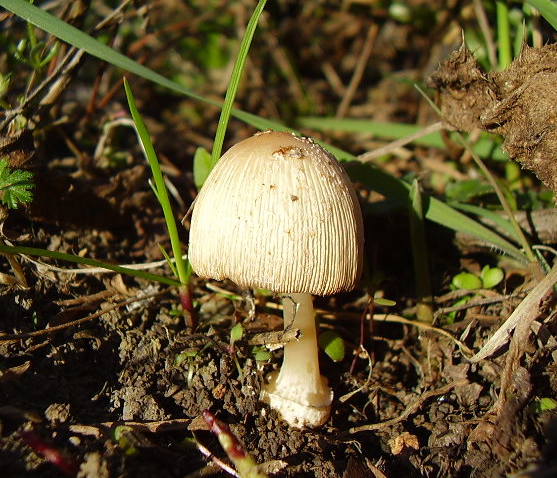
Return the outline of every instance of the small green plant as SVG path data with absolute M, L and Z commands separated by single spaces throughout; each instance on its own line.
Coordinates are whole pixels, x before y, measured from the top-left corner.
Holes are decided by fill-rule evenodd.
M 210 431 L 217 437 L 223 449 L 236 468 L 240 478 L 267 478 L 266 474 L 260 471 L 257 463 L 240 442 L 231 430 L 228 425 L 216 418 L 216 416 L 208 410 L 204 410 L 202 415 L 204 420 L 208 426 Z
M 468 272 L 462 272 L 454 276 L 451 282 L 451 288 L 454 290 L 473 291 L 481 289 L 492 289 L 502 282 L 504 278 L 504 271 L 497 267 L 491 267 L 487 265 L 482 268 L 482 269 L 479 275 Z M 454 303 L 454 308 L 466 304 L 476 295 L 472 292 L 471 294 L 467 294 Z M 447 314 L 447 323 L 455 323 L 457 313 L 454 311 Z
M 126 456 L 133 456 L 139 454 L 139 450 L 137 447 L 138 439 L 135 437 L 136 433 L 133 427 L 128 426 L 124 425 L 119 425 L 121 426 L 116 426 L 113 430 L 113 439 Z
M 52 46 L 48 47 L 45 43 L 37 41 L 34 28 L 31 24 L 28 24 L 28 37 L 20 41 L 14 52 L 15 59 L 30 66 L 36 74 L 40 74 L 46 65 L 57 55 L 59 48 L 59 43 L 55 42 Z
M 536 398 L 538 399 L 533 400 L 528 409 L 532 413 L 537 414 L 541 413 L 545 411 L 554 410 L 557 408 L 557 401 L 549 397 Z
M 482 269 L 479 275 L 474 274 L 467 272 L 462 272 L 454 276 L 451 283 L 452 289 L 468 290 L 487 289 L 491 289 L 498 285 L 504 278 L 504 273 L 502 269 L 485 265 Z
M 339 362 L 343 360 L 345 355 L 345 346 L 344 342 L 342 338 L 339 334 L 332 330 L 328 330 L 321 333 L 318 338 L 318 345 L 320 349 L 324 351 L 331 360 L 335 362 Z
M 16 209 L 19 205 L 31 202 L 33 195 L 32 191 L 34 184 L 32 180 L 33 176 L 31 172 L 17 169 L 10 169 L 7 158 L 0 158 L 0 203 L 11 209 Z

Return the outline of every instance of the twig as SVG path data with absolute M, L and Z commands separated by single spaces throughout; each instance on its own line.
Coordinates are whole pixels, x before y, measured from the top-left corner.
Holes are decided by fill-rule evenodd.
M 468 379 L 463 379 L 455 381 L 437 389 L 424 392 L 420 396 L 415 402 L 409 405 L 401 415 L 392 419 L 377 423 L 354 427 L 348 430 L 349 434 L 353 434 L 364 431 L 373 431 L 394 425 L 404 420 L 417 411 L 426 401 L 435 396 L 446 394 L 454 388 L 468 384 Z
M 491 30 L 486 12 L 483 4 L 481 0 L 473 0 L 474 9 L 477 20 L 485 42 L 488 56 L 490 64 L 494 70 L 497 66 L 497 58 L 496 47 L 491 34 Z
M 99 274 L 110 273 L 114 274 L 114 271 L 105 268 L 99 267 L 73 268 L 62 268 L 45 263 L 44 262 L 35 260 L 24 254 L 19 255 L 39 268 L 43 268 L 50 271 L 69 274 Z M 133 264 L 123 264 L 121 267 L 137 270 L 141 270 L 152 269 L 164 266 L 169 262 L 165 259 L 160 260 L 147 263 Z M 183 255 L 183 259 L 185 260 L 187 256 Z
M 429 330 L 444 336 L 448 338 L 454 342 L 464 354 L 470 354 L 474 352 L 460 341 L 454 337 L 448 332 L 444 330 L 422 322 L 413 321 L 405 318 L 388 314 L 375 314 L 373 318 L 375 320 L 379 320 L 387 322 L 395 322 L 417 327 L 422 329 Z
M 479 352 L 469 359 L 472 362 L 477 362 L 490 356 L 493 354 L 509 341 L 512 332 L 519 323 L 525 322 L 530 323 L 538 317 L 540 302 L 546 295 L 557 281 L 557 261 L 550 271 L 529 293 L 509 317 L 499 328 L 491 338 L 482 348 Z
M 0 335 L 0 342 L 21 340 L 50 334 L 69 328 L 94 319 L 114 310 L 129 304 L 161 295 L 168 292 L 169 288 L 165 290 L 139 297 L 135 297 L 113 305 L 106 309 L 102 310 L 90 315 L 67 323 L 36 331 L 19 334 L 10 334 Z
M 172 419 L 170 420 L 165 420 L 149 422 L 121 421 L 113 421 L 105 422 L 95 425 L 82 425 L 78 424 L 74 425 L 70 425 L 69 430 L 73 433 L 100 438 L 104 435 L 105 431 L 112 429 L 117 426 L 124 426 L 132 428 L 144 433 L 160 433 L 188 429 L 193 419 Z
M 351 79 L 339 106 L 336 113 L 336 117 L 340 118 L 344 117 L 360 83 L 364 73 L 367 62 L 373 50 L 374 45 L 379 29 L 378 24 L 373 24 L 368 30 L 366 38 L 361 52 L 359 56 Z
M 206 458 L 211 460 L 217 467 L 226 472 L 232 476 L 239 478 L 240 476 L 234 469 L 212 454 L 212 452 L 198 441 L 196 441 L 196 445 L 198 449 Z
M 403 146 L 431 133 L 439 131 L 447 127 L 444 122 L 441 121 L 428 126 L 421 130 L 413 134 L 395 141 L 393 141 L 384 146 L 365 153 L 358 156 L 356 159 L 362 162 L 369 162 L 376 158 L 384 155 Z

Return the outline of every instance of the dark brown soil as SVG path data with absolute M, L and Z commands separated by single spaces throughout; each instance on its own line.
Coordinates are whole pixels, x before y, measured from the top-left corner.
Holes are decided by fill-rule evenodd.
M 188 328 L 176 288 L 111 273 L 72 271 L 75 265 L 39 257 L 18 256 L 0 261 L 3 283 L 0 287 L 0 477 L 182 477 L 229 476 L 218 463 L 231 464 L 201 416 L 208 409 L 227 424 L 268 476 L 322 478 L 556 476 L 557 464 L 555 297 L 546 296 L 530 330 L 491 357 L 474 364 L 466 359 L 486 342 L 535 284 L 535 273 L 489 250 L 456 248 L 451 231 L 427 223 L 436 323 L 432 326 L 415 321 L 416 298 L 406 210 L 356 184 L 365 209 L 367 273 L 360 288 L 348 294 L 316 299 L 322 330 L 334 330 L 346 341 L 346 358 L 335 364 L 323 353 L 321 364 L 335 395 L 331 418 L 317 430 L 293 430 L 258 399 L 265 376 L 281 364 L 280 347 L 267 360 L 257 361 L 253 345 L 279 337 L 282 325 L 277 298 L 238 289 L 234 284 L 192 280 L 198 327 Z M 42 90 L 25 105 L 26 133 L 17 132 L 9 109 L 41 84 L 30 80 L 30 70 L 0 52 L 0 73 L 14 72 L 3 118 L 1 153 L 13 166 L 35 172 L 35 199 L 30 206 L 3 212 L 1 230 L 3 241 L 86 256 L 120 264 L 145 264 L 163 259 L 158 244 L 170 251 L 163 215 L 148 185 L 149 173 L 132 129 L 118 121 L 129 117 L 121 84 L 122 72 L 87 57 L 72 71 L 65 91 L 48 104 L 41 104 Z M 471 2 L 407 2 L 415 21 L 396 21 L 381 2 L 288 2 L 270 2 L 254 44 L 237 103 L 241 109 L 291 125 L 301 116 L 334 116 L 427 125 L 438 119 L 412 85 L 432 76 L 441 61 L 459 47 L 461 26 L 475 28 Z M 447 125 L 466 132 L 477 126 L 504 135 L 506 150 L 553 188 L 554 46 L 526 50 L 507 72 L 483 74 L 468 50 L 460 48 L 433 76 Z M 162 2 L 151 5 L 130 4 L 101 30 L 118 49 L 162 74 L 179 78 L 204 96 L 222 98 L 235 46 L 253 7 L 251 2 Z M 131 76 L 130 80 L 169 182 L 174 185 L 173 203 L 178 221 L 186 214 L 195 195 L 191 163 L 197 146 L 211 147 L 219 111 Z M 478 174 L 449 145 L 445 148 L 410 147 L 395 151 L 381 167 L 395 176 L 445 170 L 447 162 L 456 163 L 455 178 L 466 179 Z M 458 304 L 462 294 L 449 286 L 452 277 L 463 269 L 477 274 L 486 263 L 503 268 L 506 280 L 494 289 L 475 291 L 469 303 Z M 359 155 L 383 144 L 366 134 L 323 133 L 303 131 Z M 94 1 L 71 21 L 89 30 L 111 11 L 106 3 Z M 217 67 L 199 54 L 218 31 L 220 48 L 230 55 Z M 1 14 L 12 43 L 25 36 L 25 25 L 15 17 Z M 229 127 L 228 146 L 254 131 L 235 119 Z M 230 329 L 242 322 L 245 336 L 231 348 Z M 391 309 L 372 304 L 372 295 L 397 301 Z M 428 194 L 443 194 L 427 174 L 423 185 Z M 360 61 L 364 64 L 361 79 L 347 88 Z M 69 20 L 70 13 L 60 4 L 52 12 Z M 159 266 L 148 270 L 171 277 L 169 267 Z M 526 185 L 538 192 L 542 187 L 527 176 Z

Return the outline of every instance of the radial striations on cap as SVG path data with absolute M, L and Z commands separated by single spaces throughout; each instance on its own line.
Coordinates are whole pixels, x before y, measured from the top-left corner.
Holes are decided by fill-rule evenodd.
M 207 179 L 197 198 L 192 216 L 190 234 L 189 259 L 193 269 L 199 276 L 218 280 L 229 279 L 242 286 L 267 289 L 279 293 L 309 293 L 319 295 L 327 295 L 354 288 L 359 279 L 362 267 L 363 229 L 361 211 L 353 186 L 341 165 L 335 158 L 311 140 L 286 133 L 269 131 L 257 134 L 235 145 L 224 154 Z

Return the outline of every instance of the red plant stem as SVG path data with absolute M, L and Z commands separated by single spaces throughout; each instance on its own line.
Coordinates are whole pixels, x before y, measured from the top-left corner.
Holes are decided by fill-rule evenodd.
M 35 452 L 39 454 L 59 469 L 63 473 L 68 476 L 75 477 L 79 470 L 79 464 L 73 458 L 66 456 L 59 450 L 44 441 L 39 435 L 32 431 L 21 431 L 20 435 L 23 441 Z
M 368 303 L 362 314 L 360 321 L 360 342 L 357 351 L 358 353 L 355 354 L 350 367 L 349 373 L 353 376 L 355 369 L 358 360 L 359 354 L 364 348 L 366 340 L 365 325 L 367 315 L 370 317 L 370 322 L 369 326 L 370 336 L 371 338 L 373 335 L 373 328 L 374 324 L 373 317 L 375 309 L 375 304 L 372 297 L 368 302 Z
M 211 432 L 215 434 L 219 438 L 223 436 L 227 438 L 225 447 L 222 440 L 220 440 L 227 454 L 232 460 L 239 459 L 243 459 L 247 457 L 242 445 L 230 429 L 227 424 L 217 419 L 215 415 L 208 410 L 204 410 L 202 415 L 204 420 L 209 427 Z
M 194 330 L 196 329 L 197 325 L 197 315 L 193 304 L 191 288 L 189 284 L 179 287 L 179 293 L 180 303 L 185 314 L 184 314 L 187 326 Z

